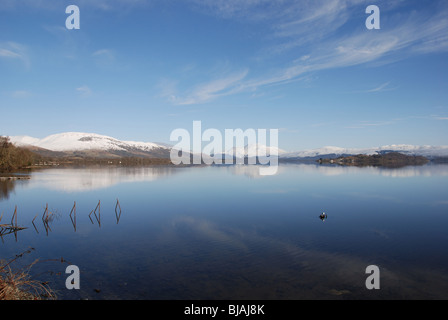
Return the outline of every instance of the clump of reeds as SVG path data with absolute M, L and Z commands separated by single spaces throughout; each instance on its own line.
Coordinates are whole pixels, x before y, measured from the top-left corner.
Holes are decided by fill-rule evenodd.
M 42 300 L 47 299 L 51 300 L 56 299 L 56 295 L 47 285 L 47 283 L 31 279 L 30 270 L 39 260 L 37 259 L 30 264 L 24 267 L 16 269 L 13 269 L 12 265 L 17 259 L 21 257 L 26 253 L 30 253 L 35 248 L 30 248 L 9 261 L 0 260 L 0 300 Z

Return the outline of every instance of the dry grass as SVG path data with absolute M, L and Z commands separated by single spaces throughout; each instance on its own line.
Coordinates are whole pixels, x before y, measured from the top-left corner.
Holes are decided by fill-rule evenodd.
M 26 253 L 30 253 L 32 249 L 30 249 L 18 255 L 13 259 L 9 261 L 0 260 L 0 300 L 33 300 L 56 299 L 54 292 L 49 288 L 46 283 L 43 283 L 37 280 L 33 280 L 30 275 L 30 271 L 31 267 L 40 261 L 38 259 L 26 266 L 15 270 L 12 268 L 12 264 Z

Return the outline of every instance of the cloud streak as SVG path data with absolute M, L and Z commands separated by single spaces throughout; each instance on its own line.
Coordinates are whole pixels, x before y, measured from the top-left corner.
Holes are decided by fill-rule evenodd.
M 171 100 L 174 104 L 181 105 L 186 105 L 204 103 L 212 100 L 218 97 L 232 94 L 241 91 L 240 87 L 242 80 L 249 74 L 247 69 L 226 76 L 221 78 L 216 79 L 200 84 L 196 87 L 189 93 L 184 96 L 178 96 L 171 94 L 169 95 Z
M 390 82 L 387 82 L 383 84 L 378 87 L 377 87 L 373 89 L 368 90 L 365 92 L 379 92 L 383 91 L 389 86 Z
M 88 86 L 84 85 L 75 89 L 82 97 L 90 97 L 92 95 L 92 91 Z
M 388 82 L 386 82 L 374 88 L 366 90 L 358 91 L 356 92 L 369 93 L 375 93 L 388 91 L 392 91 L 397 89 L 397 87 L 391 87 L 390 85 L 390 81 Z
M 21 61 L 24 65 L 27 69 L 30 65 L 30 61 L 28 56 L 26 52 L 26 47 L 18 43 L 14 42 L 8 42 L 4 43 L 0 43 L 0 58 L 3 59 L 16 59 Z
M 351 31 L 338 32 L 343 28 L 351 27 L 355 18 L 363 23 L 365 18 L 365 1 L 352 0 L 284 1 L 275 1 L 253 0 L 249 1 L 217 0 L 212 3 L 200 0 L 192 0 L 192 2 L 210 14 L 216 15 L 229 19 L 247 19 L 249 23 L 268 23 L 271 33 L 266 36 L 273 44 L 267 49 L 274 58 L 279 57 L 294 48 L 301 46 L 297 56 L 275 70 L 256 76 L 247 71 L 235 77 L 224 77 L 198 87 L 184 99 L 176 99 L 172 102 L 179 104 L 192 104 L 206 102 L 222 96 L 248 91 L 253 91 L 263 87 L 298 80 L 307 73 L 339 68 L 344 68 L 375 63 L 390 63 L 416 55 L 448 51 L 448 9 L 444 4 L 433 17 L 429 12 L 420 11 L 417 13 L 409 9 L 403 1 L 386 2 L 381 7 L 391 11 L 389 19 L 383 19 L 385 27 L 380 30 L 368 30 L 364 27 L 355 28 Z M 385 83 L 367 92 L 378 92 L 394 89 L 388 87 L 390 83 Z M 407 9 L 403 13 L 397 13 L 392 10 L 398 8 Z M 269 62 L 269 56 L 261 58 Z

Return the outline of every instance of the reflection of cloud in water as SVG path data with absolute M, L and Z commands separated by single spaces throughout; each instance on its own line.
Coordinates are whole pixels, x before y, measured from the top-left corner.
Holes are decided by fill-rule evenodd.
M 377 258 L 373 257 L 367 258 L 346 253 L 326 251 L 322 249 L 321 244 L 316 245 L 320 248 L 314 249 L 309 244 L 303 247 L 288 240 L 274 238 L 260 234 L 255 229 L 251 232 L 240 232 L 236 229 L 222 227 L 208 221 L 186 216 L 175 218 L 172 223 L 172 231 L 171 236 L 177 238 L 182 237 L 182 242 L 190 249 L 192 236 L 201 238 L 201 250 L 206 250 L 219 251 L 220 258 L 216 262 L 221 269 L 231 273 L 235 272 L 234 277 L 229 277 L 236 282 L 242 272 L 244 276 L 244 283 L 238 283 L 238 290 L 244 299 L 244 290 L 250 290 L 256 285 L 259 296 L 250 296 L 255 299 L 262 298 L 283 298 L 287 299 L 302 298 L 320 299 L 337 298 L 363 299 L 390 298 L 418 299 L 427 297 L 446 298 L 447 285 L 439 281 L 448 277 L 438 270 L 411 265 L 405 266 L 385 263 L 383 259 L 376 262 Z M 367 266 L 379 263 L 381 275 L 381 286 L 388 289 L 371 291 L 365 289 L 365 281 L 368 276 L 365 272 Z M 389 237 L 384 237 L 383 241 L 390 241 Z M 239 267 L 235 268 L 234 263 L 238 263 Z M 213 260 L 207 260 L 210 264 Z
M 201 235 L 213 243 L 219 243 L 223 244 L 244 250 L 247 250 L 247 247 L 242 241 L 238 240 L 238 235 L 230 233 L 229 231 L 219 230 L 217 226 L 210 222 L 206 220 L 199 219 L 189 216 L 183 216 L 175 218 L 172 222 L 172 228 L 177 229 L 184 227 L 188 228 L 196 233 Z
M 406 167 L 398 169 L 386 169 L 382 170 L 381 174 L 385 176 L 396 177 L 405 177 L 424 176 L 428 177 L 433 176 L 448 176 L 448 165 L 428 165 L 426 166 L 420 166 L 422 167 L 414 166 Z
M 275 175 L 262 175 L 260 174 L 260 170 L 263 166 L 259 165 L 252 165 L 244 164 L 246 165 L 240 164 L 242 165 L 231 165 L 227 167 L 229 172 L 235 175 L 244 175 L 250 178 L 259 178 L 275 176 Z M 281 165 L 279 165 L 278 168 L 276 175 L 279 174 L 281 171 Z M 265 166 L 264 167 L 268 167 L 269 166 Z
M 33 174 L 32 178 L 30 182 L 30 187 L 41 187 L 49 189 L 68 192 L 87 191 L 106 188 L 115 185 L 123 183 L 138 182 L 153 181 L 178 172 L 176 168 L 162 167 L 155 167 L 133 168 L 124 167 L 122 168 L 98 168 L 76 169 L 49 169 Z
M 285 166 L 295 167 L 303 172 L 310 173 L 319 173 L 328 176 L 332 176 L 352 174 L 364 174 L 379 175 L 391 177 L 396 177 L 400 178 L 404 177 L 427 176 L 427 177 L 434 176 L 448 176 L 448 165 L 441 164 L 437 165 L 409 166 L 398 168 L 370 167 L 339 166 L 307 164 L 288 164 Z
M 189 170 L 189 168 L 171 167 L 151 167 L 135 168 L 123 167 L 121 168 L 98 168 L 76 169 L 49 169 L 39 172 L 34 173 L 30 182 L 30 187 L 43 187 L 49 189 L 69 192 L 95 190 L 105 188 L 122 183 L 152 181 L 180 172 Z M 394 169 L 377 167 L 326 166 L 310 164 L 284 164 L 279 166 L 277 175 L 291 172 L 289 169 L 293 168 L 302 173 L 319 174 L 330 176 L 361 174 L 381 175 L 391 177 L 438 176 L 448 176 L 448 165 L 434 165 L 412 166 Z M 244 175 L 252 179 L 259 178 L 271 178 L 276 176 L 264 176 L 260 175 L 260 166 L 256 165 L 232 165 L 225 168 L 232 174 L 237 175 Z
M 390 177 L 395 177 L 400 178 L 420 176 L 448 176 L 448 165 L 443 164 L 415 166 L 409 166 L 398 168 L 372 167 L 360 167 L 350 166 L 328 165 L 306 164 L 279 164 L 277 175 L 287 172 L 287 168 L 296 168 L 300 172 L 313 174 L 316 173 L 328 176 L 363 174 L 380 175 Z M 260 165 L 232 165 L 227 167 L 229 172 L 235 175 L 244 175 L 250 178 L 257 178 L 270 177 L 261 175 L 260 174 Z

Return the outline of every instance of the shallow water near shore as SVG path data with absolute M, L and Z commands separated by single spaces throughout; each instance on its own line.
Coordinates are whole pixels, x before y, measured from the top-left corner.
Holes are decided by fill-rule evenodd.
M 3 236 L 0 243 L 0 257 L 7 260 L 30 247 L 36 248 L 19 263 L 25 264 L 38 258 L 42 261 L 31 268 L 32 275 L 49 283 L 60 299 L 365 299 L 448 299 L 448 291 L 448 165 L 428 165 L 395 169 L 328 166 L 309 164 L 281 164 L 277 175 L 260 177 L 258 166 L 109 168 L 49 169 L 31 173 L 31 180 L 1 182 L 0 210 L 3 214 L 3 222 L 10 220 L 17 205 L 18 224 L 28 229 Z M 67 264 L 77 265 L 80 270 L 80 290 L 68 290 L 65 286 Z M 371 264 L 380 268 L 380 290 L 367 290 L 365 283 L 367 278 L 366 269 Z M 76 201 L 76 224 L 70 213 Z M 45 225 L 45 209 L 47 205 L 50 218 Z M 325 211 L 328 219 L 322 221 L 318 216 Z M 62 258 L 68 262 L 43 261 Z

